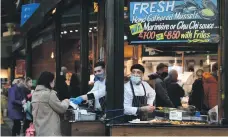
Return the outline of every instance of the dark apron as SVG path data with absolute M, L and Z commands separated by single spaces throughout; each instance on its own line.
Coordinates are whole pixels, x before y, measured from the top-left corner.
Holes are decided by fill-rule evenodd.
M 133 96 L 132 107 L 139 107 L 146 106 L 147 104 L 147 100 L 146 91 L 144 86 L 143 83 L 141 83 L 143 87 L 144 91 L 144 96 L 135 96 L 135 93 L 133 85 L 131 81 L 130 80 L 130 85 L 132 90 Z M 146 121 L 148 116 L 148 113 L 144 112 L 140 112 L 137 116 L 133 115 L 125 115 L 125 122 L 131 121 L 135 119 L 140 119 L 142 121 Z
M 98 110 L 94 108 L 95 104 L 95 100 L 93 100 L 93 105 L 90 107 L 93 107 L 93 109 L 96 114 L 96 119 L 98 119 L 104 116 L 105 112 L 106 102 L 105 101 L 106 97 L 105 96 L 99 99 L 99 101 L 100 105 L 102 110 Z

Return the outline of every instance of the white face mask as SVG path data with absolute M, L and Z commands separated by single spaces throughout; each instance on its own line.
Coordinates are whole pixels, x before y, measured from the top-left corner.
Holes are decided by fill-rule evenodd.
M 142 79 L 140 76 L 137 76 L 131 75 L 130 79 L 133 83 L 137 85 L 141 83 Z

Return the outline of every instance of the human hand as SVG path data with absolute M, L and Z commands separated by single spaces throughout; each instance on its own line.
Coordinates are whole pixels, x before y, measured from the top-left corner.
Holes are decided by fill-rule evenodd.
M 22 104 L 23 106 L 26 102 L 25 98 L 22 102 Z
M 155 109 L 155 107 L 151 105 L 147 105 L 149 106 L 144 106 L 140 108 L 142 110 L 140 111 L 147 112 L 153 112 Z
M 83 104 L 88 104 L 89 101 L 87 100 L 85 100 Z
M 69 99 L 65 99 L 63 100 L 69 103 L 70 102 Z
M 71 101 L 75 104 L 81 104 L 83 100 L 84 99 L 80 96 L 76 98 L 71 98 L 70 101 Z

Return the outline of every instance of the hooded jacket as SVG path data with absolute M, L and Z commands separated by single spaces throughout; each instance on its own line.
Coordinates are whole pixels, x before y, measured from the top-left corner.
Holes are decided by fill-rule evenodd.
M 208 109 L 210 109 L 216 106 L 217 104 L 218 106 L 218 83 L 215 77 L 213 76 L 209 73 L 204 73 L 203 75 L 203 79 L 204 95 L 204 103 Z
M 157 73 L 154 73 L 148 76 L 151 79 L 149 80 L 153 80 L 155 81 L 155 85 L 156 99 L 156 106 L 161 107 L 174 107 L 174 106 L 168 95 L 168 94 L 165 83 L 164 82 L 161 76 Z

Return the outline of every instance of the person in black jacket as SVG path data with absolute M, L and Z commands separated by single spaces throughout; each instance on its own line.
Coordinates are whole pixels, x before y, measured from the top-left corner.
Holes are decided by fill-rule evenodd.
M 77 74 L 72 74 L 70 82 L 70 85 L 69 89 L 71 96 L 71 98 L 75 98 L 79 96 L 80 96 L 80 82 L 79 78 Z
M 156 106 L 161 107 L 174 107 L 174 106 L 168 95 L 168 93 L 166 87 L 166 86 L 163 80 L 164 80 L 164 79 L 168 74 L 168 66 L 162 63 L 160 63 L 157 67 L 157 72 L 152 74 L 148 76 L 150 79 L 151 80 L 155 80 L 155 84 L 156 100 Z
M 185 92 L 181 86 L 177 83 L 178 74 L 176 70 L 171 70 L 168 75 L 165 79 L 164 82 L 165 82 L 169 97 L 173 104 L 174 104 L 175 108 L 179 107 L 180 105 L 181 107 L 181 102 L 180 98 L 183 97 L 184 97 L 185 93 Z
M 203 82 L 202 75 L 204 72 L 204 71 L 200 69 L 198 70 L 197 70 L 196 74 L 198 78 L 198 79 L 195 80 L 192 86 L 192 91 L 190 95 L 190 97 L 189 104 L 195 106 L 200 112 L 203 108 L 204 110 L 204 91 Z
M 66 67 L 62 67 L 61 70 L 61 74 L 59 78 L 59 79 L 56 84 L 56 88 L 58 95 L 59 100 L 61 101 L 65 99 L 69 99 L 70 97 L 68 86 L 66 82 L 66 77 L 67 69 Z

